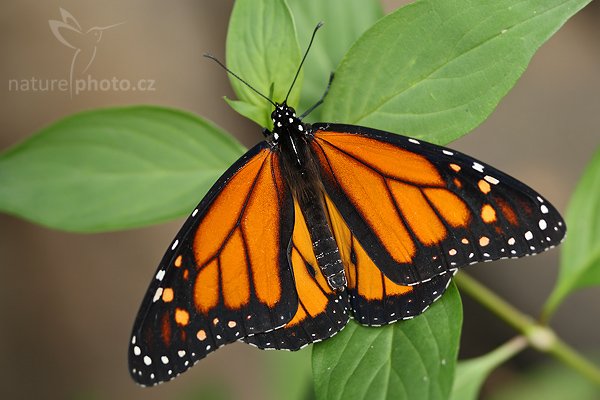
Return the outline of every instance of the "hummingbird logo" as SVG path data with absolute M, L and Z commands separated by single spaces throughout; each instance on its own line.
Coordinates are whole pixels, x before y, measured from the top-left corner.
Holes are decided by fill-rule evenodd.
M 101 27 L 92 27 L 84 31 L 81 26 L 71 13 L 61 7 L 60 10 L 62 20 L 49 20 L 49 25 L 52 32 L 59 42 L 68 47 L 74 50 L 70 68 L 69 77 L 70 92 L 72 97 L 73 81 L 74 76 L 80 76 L 88 70 L 94 60 L 104 31 L 117 26 L 123 24 L 124 22 Z

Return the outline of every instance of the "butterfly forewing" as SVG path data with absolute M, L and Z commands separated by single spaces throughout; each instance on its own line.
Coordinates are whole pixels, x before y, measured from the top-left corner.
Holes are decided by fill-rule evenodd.
M 558 244 L 564 236 L 565 227 L 561 217 L 551 204 L 530 188 L 496 169 L 458 152 L 417 140 L 377 130 L 349 125 L 319 124 L 313 126 L 314 137 L 311 146 L 317 159 L 325 189 L 354 236 L 385 276 L 398 284 L 411 285 L 426 282 L 435 277 L 471 263 L 534 254 Z
M 249 152 L 228 170 L 209 192 L 187 221 L 166 253 L 143 302 L 134 326 L 129 353 L 130 372 L 136 381 L 145 385 L 151 385 L 171 379 L 217 348 L 251 334 L 275 329 L 290 321 L 297 309 L 297 298 L 288 259 L 288 248 L 292 234 L 294 221 L 292 196 L 282 179 L 279 160 L 264 142 Z

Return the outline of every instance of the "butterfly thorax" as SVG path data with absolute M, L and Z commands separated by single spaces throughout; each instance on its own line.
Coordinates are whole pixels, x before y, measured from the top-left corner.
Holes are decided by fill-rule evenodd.
M 310 125 L 304 123 L 296 115 L 294 109 L 288 106 L 284 103 L 276 106 L 275 110 L 271 114 L 274 126 L 273 131 L 267 140 L 269 140 L 274 150 L 279 154 L 284 175 L 292 191 L 297 199 L 304 197 L 306 192 L 316 192 L 321 190 L 320 179 L 312 152 L 308 143 L 312 140 Z
M 310 125 L 304 123 L 296 115 L 294 109 L 284 103 L 277 106 L 272 115 L 274 126 L 270 140 L 281 161 L 281 165 L 286 182 L 301 209 L 309 231 L 318 266 L 322 271 L 332 289 L 343 290 L 346 284 L 346 279 L 339 251 L 326 215 L 324 200 L 324 191 L 314 156 L 309 145 L 312 138 Z
M 310 127 L 309 125 L 303 123 L 300 118 L 295 115 L 295 110 L 284 102 L 283 104 L 278 104 L 271 115 L 273 123 L 273 131 L 270 139 L 273 145 L 279 147 L 282 153 L 284 153 L 288 156 L 290 162 L 294 163 L 298 167 L 303 167 L 308 161 L 309 154 L 305 152 L 309 150 L 305 145 Z

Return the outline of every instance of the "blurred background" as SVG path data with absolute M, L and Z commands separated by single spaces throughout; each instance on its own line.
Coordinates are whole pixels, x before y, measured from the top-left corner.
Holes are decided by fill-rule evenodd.
M 158 261 L 182 221 L 124 232 L 81 235 L 52 231 L 6 215 L 0 215 L 0 399 L 147 399 L 170 398 L 177 399 L 212 398 L 224 389 L 234 398 L 255 399 L 278 398 L 273 389 L 278 358 L 293 357 L 306 360 L 310 354 L 266 353 L 238 343 L 225 347 L 173 382 L 151 389 L 141 389 L 130 380 L 126 365 L 127 346 L 133 319 Z M 234 96 L 224 72 L 201 56 L 207 50 L 223 60 L 226 28 L 233 1 L 181 0 L 176 3 L 153 0 L 107 1 L 55 0 L 1 1 L 0 6 L 0 83 L 1 151 L 6 149 L 62 117 L 91 108 L 145 103 L 187 109 L 214 121 L 249 146 L 261 139 L 260 128 L 232 111 L 221 98 Z M 563 212 L 581 173 L 600 141 L 600 7 L 596 1 L 573 18 L 539 50 L 522 78 L 485 124 L 450 146 L 481 159 L 530 184 Z M 9 91 L 9 79 L 67 79 L 73 51 L 52 34 L 48 20 L 61 20 L 60 7 L 70 12 L 84 29 L 124 23 L 104 31 L 88 73 L 96 79 L 154 80 L 153 91 L 87 91 L 70 97 L 68 91 Z M 558 276 L 558 250 L 554 250 L 537 257 L 479 265 L 469 272 L 524 311 L 536 317 Z M 585 353 L 600 351 L 598 316 L 599 289 L 589 289 L 570 297 L 559 309 L 552 324 L 566 341 Z M 464 297 L 465 318 L 460 357 L 478 356 L 509 339 L 514 332 L 479 306 Z M 518 384 L 540 368 L 548 368 L 551 360 L 533 351 L 525 351 L 494 373 L 483 390 L 484 398 Z M 384 1 L 387 12 L 406 2 Z M 577 385 L 585 385 L 583 378 L 573 377 Z M 542 379 L 539 385 L 552 383 Z

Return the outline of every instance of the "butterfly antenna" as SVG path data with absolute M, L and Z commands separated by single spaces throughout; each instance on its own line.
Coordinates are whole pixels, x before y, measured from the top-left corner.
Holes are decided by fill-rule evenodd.
M 235 73 L 233 72 L 229 69 L 219 60 L 214 56 L 210 54 L 204 52 L 203 56 L 214 61 L 215 62 L 220 66 L 228 73 L 233 76 L 252 90 L 260 96 L 262 97 L 274 106 L 276 107 L 276 104 L 269 98 L 260 92 L 247 82 Z
M 301 69 L 306 58 L 311 47 L 316 34 L 318 30 L 319 29 L 323 26 L 323 22 L 321 20 L 316 26 L 313 31 L 309 44 L 306 50 L 299 66 L 296 73 L 291 85 L 285 98 L 285 103 L 287 103 L 288 98 L 290 94 L 299 75 Z

